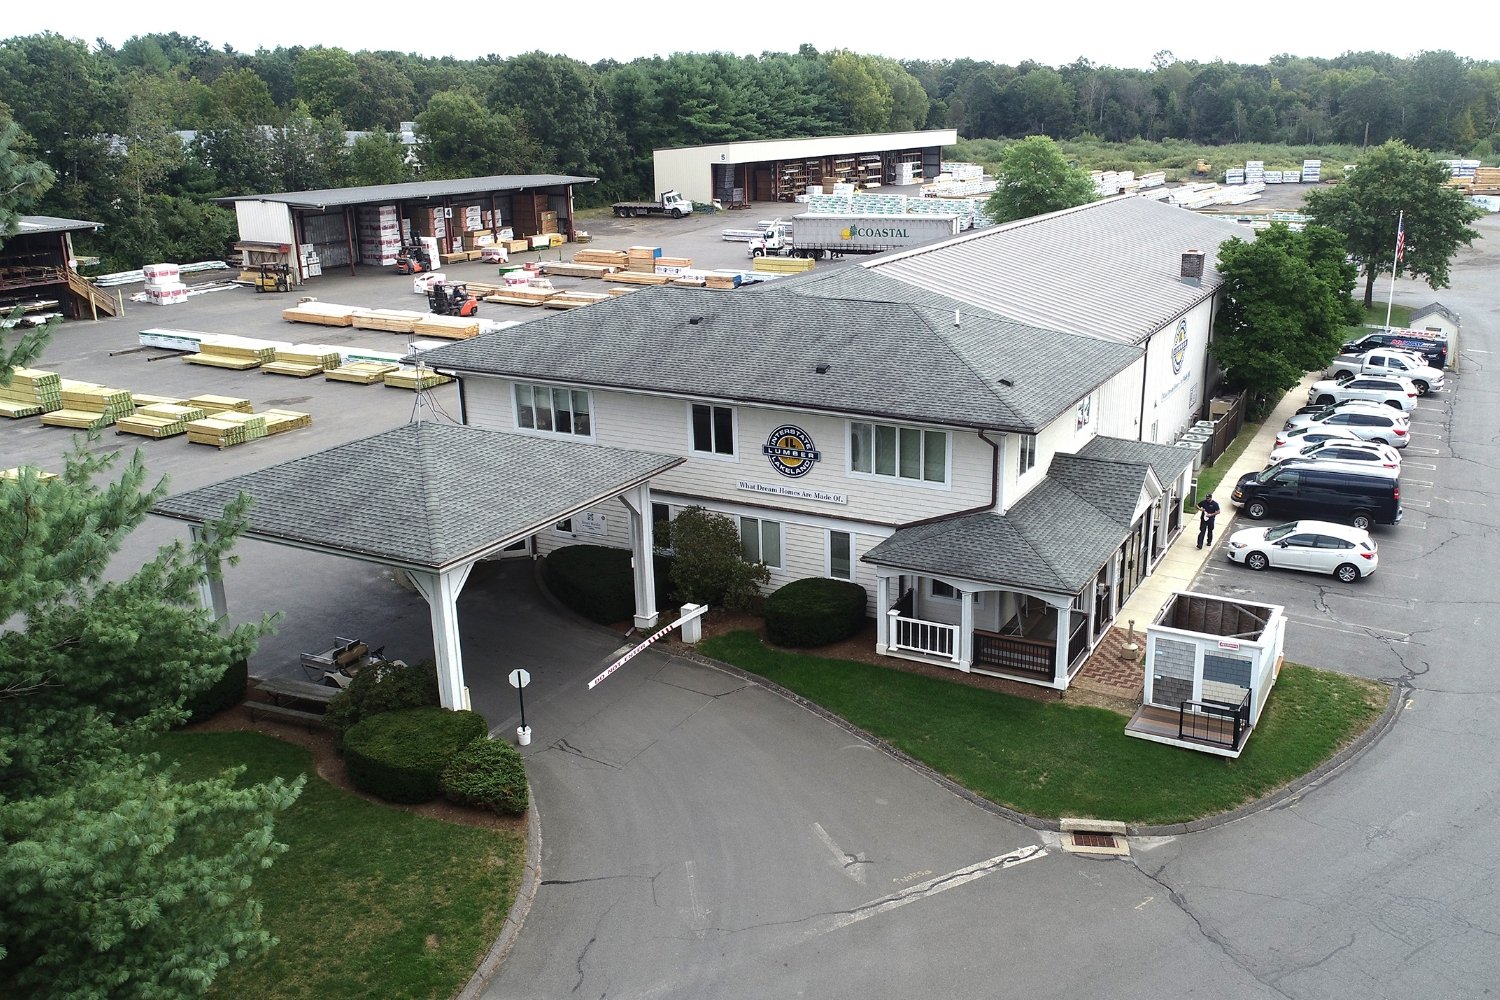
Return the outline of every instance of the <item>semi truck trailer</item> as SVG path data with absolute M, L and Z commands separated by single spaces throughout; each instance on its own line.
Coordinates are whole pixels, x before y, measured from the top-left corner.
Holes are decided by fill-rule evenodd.
M 959 234 L 959 217 L 955 215 L 853 215 L 808 213 L 787 220 L 777 219 L 768 224 L 760 237 L 749 242 L 747 255 L 751 257 L 770 256 L 823 258 L 852 254 L 871 254 L 920 245 Z

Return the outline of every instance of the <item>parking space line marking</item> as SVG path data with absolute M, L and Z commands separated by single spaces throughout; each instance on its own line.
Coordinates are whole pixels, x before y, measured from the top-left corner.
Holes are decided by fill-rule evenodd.
M 1393 609 L 1410 610 L 1414 607 L 1414 603 L 1411 599 L 1394 597 L 1387 598 L 1379 596 L 1357 596 L 1341 592 L 1337 592 L 1336 596 L 1340 599 L 1358 602 L 1369 603 Z
M 868 860 L 861 854 L 850 854 L 842 850 L 818 822 L 813 822 L 812 828 L 819 839 L 833 856 L 833 863 L 855 882 L 862 885 L 866 882 L 865 866 Z
M 849 911 L 830 915 L 812 925 L 807 932 L 809 936 L 831 932 L 947 890 L 1012 867 L 1047 856 L 1046 850 L 1039 845 L 1030 845 L 903 889 Z
M 1415 479 L 1404 480 L 1404 485 L 1413 486 L 1433 487 L 1434 483 L 1430 481 L 1419 480 Z
M 1409 432 L 1412 437 L 1431 437 L 1440 439 L 1444 436 L 1436 432 L 1429 432 L 1413 430 Z
M 1418 468 L 1435 471 L 1436 467 L 1435 464 L 1420 463 L 1414 462 L 1402 462 L 1402 469 L 1411 468 Z
M 1425 500 L 1418 500 L 1407 498 L 1403 498 L 1402 502 L 1404 507 L 1427 508 L 1431 506 L 1430 502 Z
M 1351 634 L 1368 636 L 1372 633 L 1381 633 L 1392 641 L 1404 643 L 1410 642 L 1411 634 L 1382 629 L 1371 626 L 1356 626 L 1345 624 L 1334 625 L 1323 622 L 1295 617 L 1288 614 L 1288 620 L 1303 626 Z

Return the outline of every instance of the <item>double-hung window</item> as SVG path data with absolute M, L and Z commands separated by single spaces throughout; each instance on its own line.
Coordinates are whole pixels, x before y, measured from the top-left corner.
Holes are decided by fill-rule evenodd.
M 734 411 L 732 407 L 700 403 L 694 403 L 691 407 L 692 450 L 697 453 L 727 456 L 735 456 Z
M 853 579 L 852 554 L 852 536 L 850 532 L 831 530 L 828 533 L 828 574 L 830 578 L 849 581 Z
M 1024 475 L 1036 465 L 1037 441 L 1036 435 L 1030 434 L 1020 434 L 1018 438 L 1018 475 Z
M 560 435 L 592 437 L 591 400 L 589 391 L 539 384 L 517 383 L 515 389 L 517 427 L 523 429 Z
M 852 472 L 878 476 L 941 484 L 948 482 L 947 457 L 948 432 L 882 424 L 851 422 L 849 442 Z
M 782 568 L 782 527 L 780 522 L 753 517 L 744 516 L 740 518 L 742 553 L 746 561 L 763 563 L 768 567 L 778 569 Z

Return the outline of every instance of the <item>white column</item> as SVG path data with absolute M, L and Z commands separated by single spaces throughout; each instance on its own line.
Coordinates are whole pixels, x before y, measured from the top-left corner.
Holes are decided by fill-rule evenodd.
M 456 604 L 473 564 L 467 564 L 441 573 L 409 571 L 409 576 L 429 605 L 441 704 L 445 709 L 462 710 L 470 707 L 463 669 L 461 642 Z
M 1071 620 L 1071 600 L 1066 606 L 1053 605 L 1057 613 L 1055 669 L 1052 687 L 1065 691 L 1068 683 L 1068 648 Z
M 886 655 L 889 647 L 890 630 L 889 611 L 892 602 L 890 596 L 890 588 L 891 578 L 883 571 L 877 571 L 877 636 L 876 651 L 877 655 Z
M 216 622 L 222 622 L 227 615 L 227 602 L 224 591 L 221 561 L 215 556 L 206 556 L 201 566 L 202 574 L 198 582 L 199 601 L 201 606 L 211 612 Z M 195 547 L 203 544 L 209 540 L 209 534 L 203 525 L 191 525 L 190 530 Z
M 656 624 L 658 617 L 653 569 L 654 529 L 651 518 L 651 496 L 649 483 L 644 483 L 621 495 L 620 499 L 629 512 L 629 519 L 636 608 L 634 623 L 637 628 L 650 628 Z
M 973 641 L 974 621 L 973 600 L 969 591 L 958 589 L 961 605 L 959 633 L 955 657 L 956 665 L 961 671 L 970 672 L 973 660 Z

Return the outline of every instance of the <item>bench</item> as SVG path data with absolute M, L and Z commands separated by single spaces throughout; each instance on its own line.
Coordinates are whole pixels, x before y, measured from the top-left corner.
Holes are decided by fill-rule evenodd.
M 265 702 L 245 701 L 244 707 L 252 721 L 262 717 L 267 717 L 278 721 L 297 722 L 309 728 L 325 728 L 329 725 L 324 715 Z
M 274 703 L 279 705 L 283 699 L 302 701 L 324 706 L 338 694 L 339 688 L 329 685 L 284 678 L 267 678 L 256 681 L 256 688 L 268 695 Z

